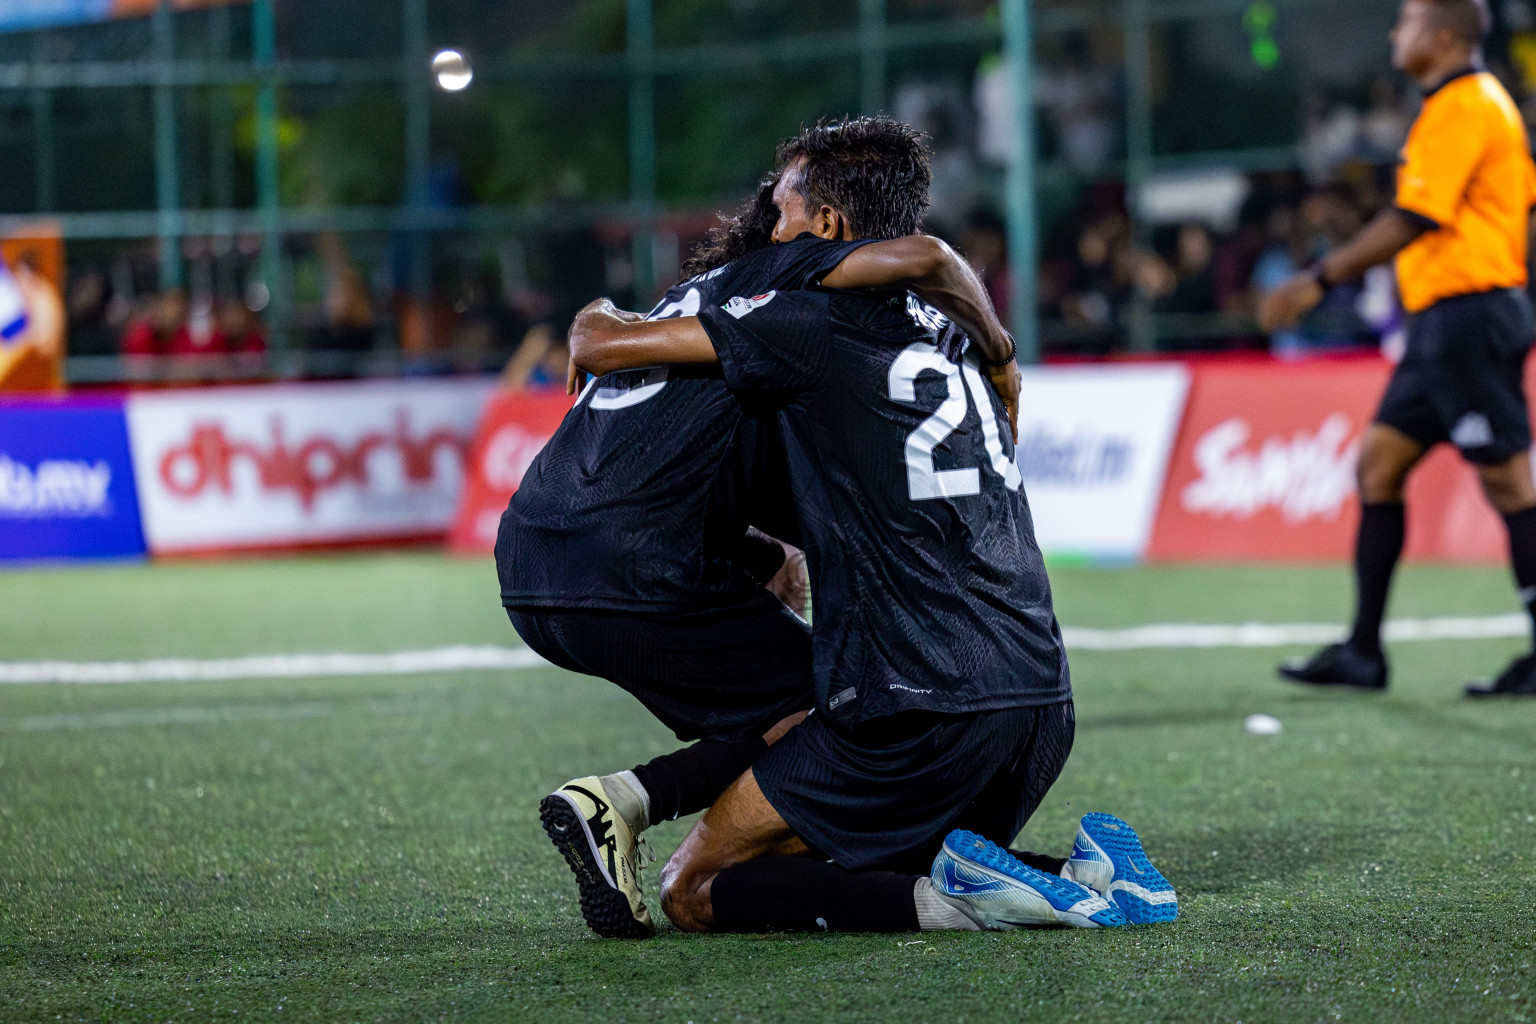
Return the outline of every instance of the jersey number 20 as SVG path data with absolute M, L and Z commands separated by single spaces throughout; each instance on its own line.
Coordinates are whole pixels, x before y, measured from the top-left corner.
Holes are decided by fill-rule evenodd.
M 902 403 L 915 403 L 917 378 L 926 370 L 943 376 L 947 391 L 946 398 L 932 415 L 906 437 L 905 452 L 910 497 L 913 501 L 979 495 L 981 491 L 979 468 L 939 470 L 934 466 L 933 450 L 962 424 L 973 399 L 977 408 L 990 469 L 1001 478 L 1008 489 L 1017 489 L 1023 484 L 1018 468 L 1004 451 L 998 419 L 990 413 L 992 408 L 986 380 L 969 362 L 956 365 L 930 344 L 916 343 L 903 350 L 891 366 L 888 377 L 889 398 Z

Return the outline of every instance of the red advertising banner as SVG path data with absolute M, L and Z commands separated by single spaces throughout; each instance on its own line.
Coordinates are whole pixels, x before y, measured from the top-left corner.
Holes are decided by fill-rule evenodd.
M 1284 364 L 1196 364 L 1186 414 L 1178 435 L 1147 554 L 1151 561 L 1232 561 L 1337 560 L 1350 558 L 1358 516 L 1354 471 L 1361 435 L 1374 413 L 1392 369 L 1385 360 L 1363 359 Z M 1481 495 L 1474 472 L 1444 446 L 1431 453 L 1409 480 L 1407 557 L 1426 560 L 1495 561 L 1504 559 L 1504 528 Z
M 325 545 L 413 541 L 440 538 L 451 523 L 466 475 L 466 455 L 494 383 L 483 378 L 444 378 L 211 388 L 137 393 L 127 399 L 129 439 L 146 540 L 153 555 L 180 555 Z
M 469 459 L 467 480 L 449 537 L 449 549 L 459 554 L 483 554 L 493 550 L 501 515 L 529 465 L 546 444 L 574 402 L 572 397 L 561 394 L 502 393 L 493 397 L 483 415 Z

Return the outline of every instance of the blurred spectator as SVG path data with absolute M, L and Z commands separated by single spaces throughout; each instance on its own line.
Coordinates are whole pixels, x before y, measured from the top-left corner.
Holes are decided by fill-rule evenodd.
M 186 294 L 179 289 L 170 289 L 147 301 L 142 309 L 129 323 L 121 341 L 121 351 L 125 358 L 127 378 L 132 381 L 147 382 L 166 379 L 169 374 L 169 356 L 192 351 L 188 321 L 189 307 Z
M 220 340 L 220 348 L 227 355 L 229 373 L 236 378 L 248 378 L 260 375 L 264 369 L 267 344 L 265 329 L 258 316 L 247 307 L 244 301 L 237 299 L 225 299 L 217 305 L 216 326 Z
M 979 275 L 1000 319 L 1007 323 L 1009 318 L 1010 274 L 1008 259 L 1006 222 L 989 208 L 977 208 L 971 212 L 959 240 L 959 249 Z
M 314 335 L 312 347 L 324 351 L 360 355 L 374 350 L 377 330 L 375 308 L 372 296 L 354 265 L 339 235 L 329 232 L 316 237 L 316 248 L 324 265 L 325 281 L 324 304 L 324 323 Z M 402 349 L 406 348 L 407 325 L 402 317 L 401 331 Z M 345 376 L 358 371 L 353 366 Z
M 1063 40 L 1059 53 L 1043 61 L 1036 75 L 1034 84 L 1035 102 L 1047 113 L 1054 128 L 1061 156 L 1074 170 L 1091 173 L 1104 169 L 1117 154 L 1119 137 L 1117 110 L 1117 85 L 1112 68 L 1094 60 L 1088 38 L 1081 33 L 1070 33 Z
M 474 276 L 466 283 L 463 293 L 454 308 L 459 315 L 451 341 L 453 368 L 458 372 L 494 372 L 500 367 L 506 351 L 520 343 L 528 328 L 527 320 L 499 297 L 497 284 L 491 275 L 482 273 Z
M 1301 163 L 1309 179 L 1314 182 L 1326 182 L 1333 168 L 1357 155 L 1361 129 L 1360 114 L 1349 104 L 1333 101 L 1323 90 L 1314 90 L 1307 96 L 1305 119 L 1301 149 Z
M 89 267 L 72 278 L 69 284 L 66 301 L 71 347 L 76 353 L 95 355 L 115 352 L 124 324 L 114 321 L 113 315 L 120 303 L 114 303 L 114 291 L 109 275 L 100 267 Z
M 1154 309 L 1155 313 L 1194 317 L 1218 312 L 1215 288 L 1214 260 L 1215 246 L 1209 229 L 1201 224 L 1189 223 L 1179 227 L 1176 237 L 1175 257 L 1172 266 L 1154 275 L 1148 271 L 1143 278 L 1149 282 L 1147 289 L 1155 298 Z M 1197 328 L 1186 333 L 1177 331 L 1162 340 L 1161 348 L 1171 351 L 1184 351 L 1215 347 L 1210 336 Z M 1143 257 L 1143 265 L 1150 267 L 1156 256 Z M 1186 330 L 1192 321 L 1185 320 Z
M 546 389 L 558 384 L 562 389 L 565 385 L 568 356 L 569 351 L 562 336 L 557 336 L 548 323 L 537 323 L 527 330 L 517 350 L 508 361 L 502 372 L 503 387 L 513 391 Z
M 1395 162 L 1405 142 L 1414 115 L 1413 104 L 1407 100 L 1398 78 L 1392 75 L 1380 75 L 1371 81 L 1369 89 L 1369 104 L 1361 123 L 1361 135 L 1363 154 L 1367 159 L 1380 162 Z

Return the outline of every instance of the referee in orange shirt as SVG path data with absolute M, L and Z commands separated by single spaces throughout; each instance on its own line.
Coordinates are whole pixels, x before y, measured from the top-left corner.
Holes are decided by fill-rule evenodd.
M 1280 667 L 1281 676 L 1299 683 L 1384 690 L 1389 672 L 1379 636 L 1389 588 L 1405 539 L 1404 487 L 1407 476 L 1431 446 L 1449 440 L 1478 471 L 1483 491 L 1507 524 L 1513 571 L 1522 600 L 1536 621 L 1536 495 L 1530 460 L 1531 430 L 1522 384 L 1523 366 L 1536 326 L 1525 290 L 1529 217 L 1536 200 L 1536 173 L 1520 114 L 1504 87 L 1478 64 L 1490 17 L 1481 0 L 1404 0 L 1391 36 L 1394 65 L 1425 87 L 1424 103 L 1402 154 L 1395 207 L 1383 212 L 1350 241 L 1264 297 L 1259 318 L 1267 331 L 1291 326 L 1320 302 L 1327 289 L 1395 256 L 1400 295 L 1410 315 L 1407 350 L 1363 439 L 1357 472 L 1362 511 L 1355 552 L 1356 612 L 1351 637 L 1305 660 Z M 1536 695 L 1536 653 L 1519 658 L 1490 684 L 1467 686 L 1469 696 Z

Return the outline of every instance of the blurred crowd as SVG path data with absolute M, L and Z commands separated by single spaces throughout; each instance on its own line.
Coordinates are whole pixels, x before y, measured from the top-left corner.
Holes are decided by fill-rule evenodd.
M 1048 354 L 1104 354 L 1142 346 L 1170 352 L 1251 349 L 1286 356 L 1393 345 L 1400 341 L 1402 318 L 1391 268 L 1383 267 L 1331 290 L 1322 308 L 1297 329 L 1266 336 L 1255 330 L 1254 315 L 1259 297 L 1349 237 L 1391 200 L 1390 169 L 1363 164 L 1353 167 L 1353 176 L 1321 185 L 1310 184 L 1300 173 L 1252 175 L 1240 182 L 1246 194 L 1227 225 L 1220 219 L 1197 218 L 1139 228 L 1128 215 L 1122 190 L 1111 187 L 1090 191 L 1080 205 L 1055 225 L 1045 241 L 1039 284 L 1043 342 Z
M 1125 189 L 1125 82 L 1119 56 L 1086 34 L 1067 33 L 1045 47 L 1036 66 L 1033 114 L 1040 156 L 1041 262 L 1037 284 L 1043 353 L 1067 358 L 1129 352 L 1265 351 L 1287 357 L 1325 351 L 1395 347 L 1401 343 L 1403 320 L 1390 270 L 1381 268 L 1331 291 L 1322 308 L 1295 330 L 1263 335 L 1253 317 L 1259 296 L 1343 241 L 1392 200 L 1394 163 L 1417 110 L 1417 98 L 1398 76 L 1383 74 L 1350 91 L 1309 93 L 1295 150 L 1270 160 L 1288 171 L 1156 173 L 1133 195 Z M 188 252 L 188 286 L 164 291 L 140 284 L 159 277 L 154 249 L 76 266 L 65 290 L 71 353 L 117 357 L 136 384 L 404 373 L 502 372 L 510 387 L 564 387 L 565 333 L 577 308 L 600 294 L 640 307 L 649 297 L 634 294 L 630 239 L 626 226 L 599 224 L 476 243 L 454 252 L 434 239 L 427 272 L 409 266 L 410 240 L 326 235 L 285 239 L 285 336 L 281 347 L 268 344 L 275 298 L 257 279 L 259 239 L 239 250 L 240 270 L 221 274 L 221 256 Z M 891 112 L 930 136 L 935 180 L 927 229 L 953 243 L 976 266 L 1001 313 L 1009 316 L 1010 268 L 1001 184 L 1019 119 L 1009 107 L 1005 68 L 996 58 L 982 62 L 973 75 L 898 81 Z M 714 220 L 711 210 L 671 214 L 656 248 L 657 280 L 665 285 L 689 246 Z M 1523 75 L 1494 64 L 1520 97 Z M 1536 123 L 1536 99 L 1523 104 Z

